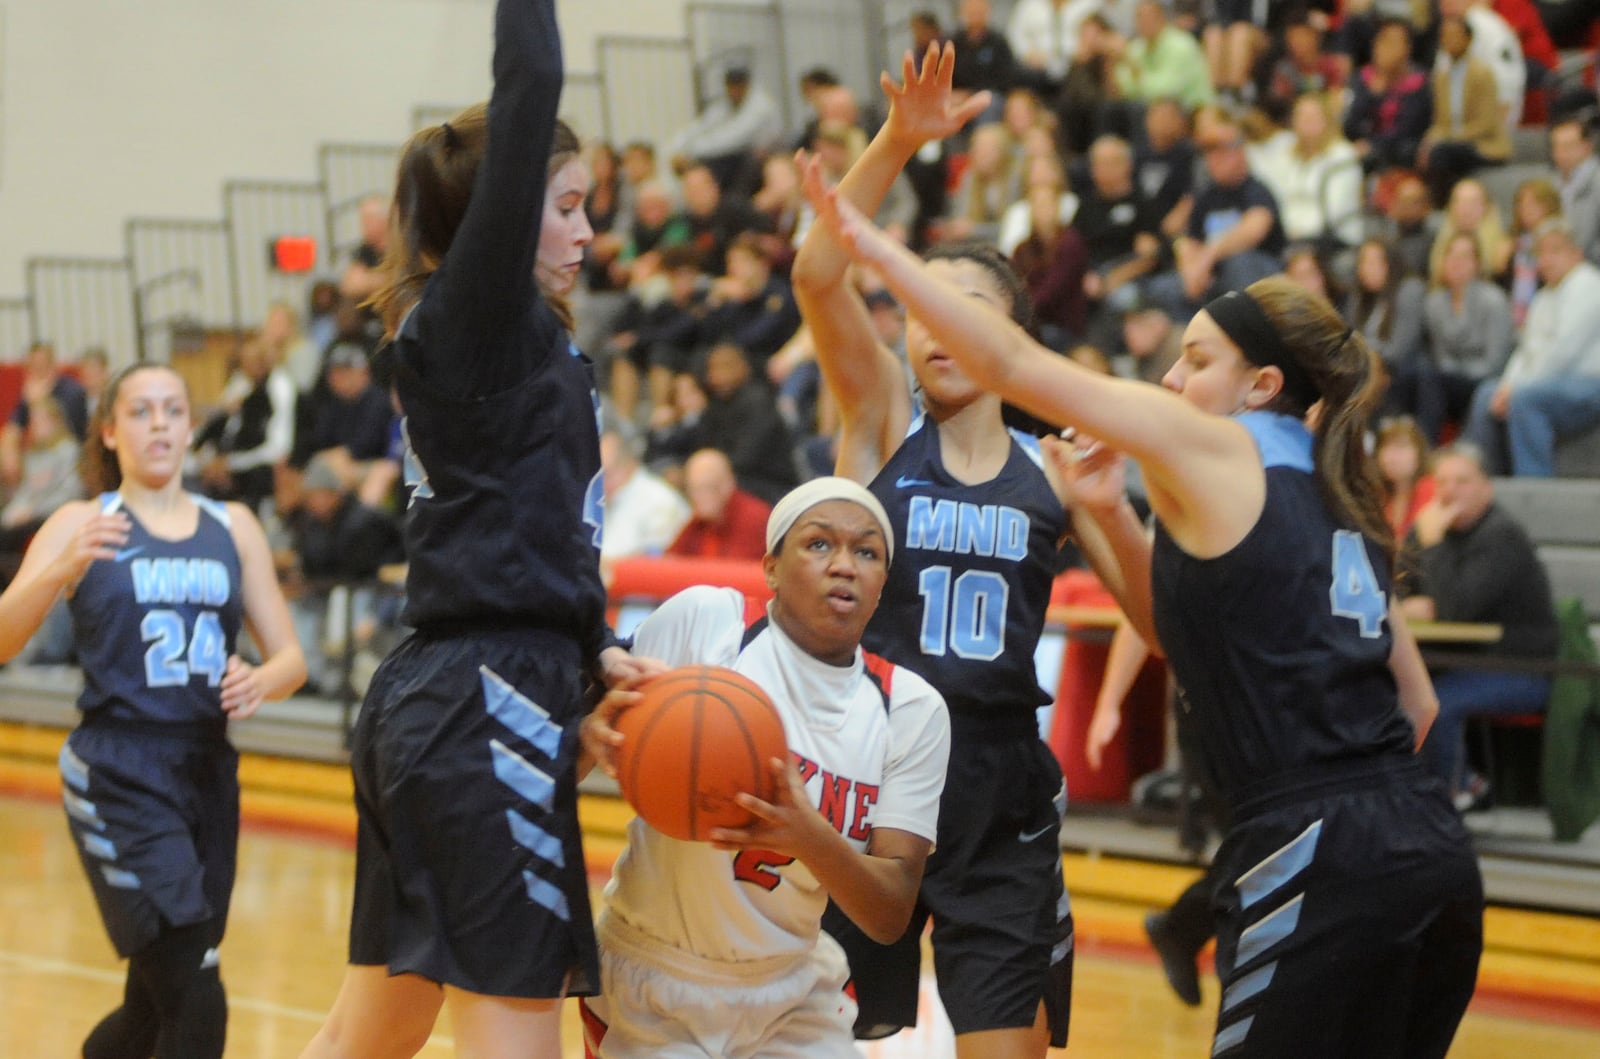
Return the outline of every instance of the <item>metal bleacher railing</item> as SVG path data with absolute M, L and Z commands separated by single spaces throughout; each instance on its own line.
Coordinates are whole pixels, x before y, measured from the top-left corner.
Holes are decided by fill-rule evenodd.
M 0 355 L 14 356 L 36 339 L 51 339 L 68 359 L 90 345 L 107 348 L 115 365 L 134 359 L 162 359 L 206 332 L 236 332 L 258 325 L 269 303 L 282 299 L 298 306 L 305 300 L 305 276 L 277 272 L 269 261 L 269 241 L 281 235 L 309 235 L 317 241 L 316 272 L 335 270 L 359 242 L 358 202 L 392 187 L 398 144 L 325 144 L 318 149 L 315 182 L 230 181 L 224 188 L 222 218 L 131 218 L 125 225 L 125 257 L 109 259 L 38 257 L 26 262 L 27 292 L 20 298 L 0 299 Z M 722 74 L 733 62 L 749 66 L 756 81 L 780 103 L 787 127 L 797 127 L 804 113 L 796 84 L 802 71 L 825 65 L 865 101 L 876 100 L 878 72 L 895 66 L 907 41 L 910 12 L 926 7 L 954 26 L 955 0 L 770 0 L 766 3 L 690 0 L 681 38 L 602 35 L 597 42 L 595 73 L 570 73 L 561 110 L 580 135 L 620 144 L 639 139 L 659 144 L 720 92 Z M 437 123 L 457 113 L 460 104 L 424 103 L 412 109 L 413 127 Z M 994 6 L 994 24 L 1001 26 L 1011 4 L 1001 0 Z

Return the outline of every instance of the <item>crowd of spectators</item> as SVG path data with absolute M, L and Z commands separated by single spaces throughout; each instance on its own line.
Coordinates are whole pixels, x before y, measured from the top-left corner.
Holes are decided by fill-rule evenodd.
M 1591 48 L 1600 30 L 1529 0 L 1351 0 L 1271 5 L 1261 26 L 1246 3 L 1218 3 L 1211 18 L 1192 0 L 1016 0 L 1002 26 L 986 0 L 960 0 L 954 25 L 925 10 L 909 19 L 917 63 L 931 41 L 955 42 L 957 93 L 993 92 L 992 105 L 963 133 L 921 152 L 887 195 L 877 220 L 917 249 L 949 238 L 995 241 L 1029 286 L 1042 340 L 1064 354 L 1155 385 L 1177 356 L 1185 322 L 1208 297 L 1280 271 L 1327 296 L 1382 357 L 1390 382 L 1384 414 L 1403 418 L 1425 447 L 1458 435 L 1475 443 L 1487 473 L 1551 474 L 1559 442 L 1600 427 L 1600 184 L 1594 84 L 1561 75 L 1558 48 Z M 804 110 L 791 128 L 755 71 L 740 63 L 722 71 L 722 90 L 689 125 L 651 142 L 589 145 L 594 184 L 586 205 L 595 232 L 575 305 L 577 345 L 595 361 L 606 411 L 606 557 L 665 553 L 704 557 L 759 556 L 765 507 L 801 479 L 832 470 L 834 419 L 786 273 L 811 220 L 791 152 L 808 149 L 835 178 L 849 168 L 883 117 L 882 100 L 859 98 L 825 67 L 801 75 Z M 370 580 L 399 554 L 403 440 L 378 351 L 380 329 L 361 303 L 380 286 L 389 203 L 378 195 L 360 203 L 361 243 L 340 275 L 311 285 L 305 309 L 275 303 L 237 351 L 232 375 L 196 436 L 193 487 L 264 512 L 307 632 L 323 642 L 329 585 Z M 75 491 L 69 467 L 105 373 L 104 353 L 86 352 L 68 374 L 45 345 L 29 351 L 23 397 L 0 432 L 0 551 L 14 554 L 40 519 Z M 904 314 L 870 274 L 855 276 L 884 343 L 899 344 Z M 366 594 L 351 608 L 364 635 L 386 616 L 380 599 Z

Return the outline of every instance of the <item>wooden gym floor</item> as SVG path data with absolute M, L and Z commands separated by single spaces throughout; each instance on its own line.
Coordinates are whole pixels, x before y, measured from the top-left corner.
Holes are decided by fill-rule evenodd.
M 348 773 L 341 767 L 247 756 L 242 766 L 246 822 L 229 932 L 222 950 L 222 967 L 230 998 L 229 1056 L 244 1059 L 293 1058 L 321 1021 L 341 979 L 353 863 Z M 75 1055 L 85 1034 L 119 999 L 123 970 L 104 936 L 59 807 L 54 758 L 64 732 L 0 724 L 0 1059 Z M 1205 978 L 1205 1006 L 1187 1009 L 1172 996 L 1139 927 L 1145 912 L 1178 894 L 1193 871 L 1165 865 L 1068 855 L 1063 861 L 1074 900 L 1079 937 L 1071 1047 L 1060 1055 L 1121 1058 L 1207 1055 L 1217 995 L 1215 979 Z M 1459 1059 L 1600 1054 L 1600 920 L 1491 908 L 1479 990 L 1451 1054 Z M 598 888 L 616 854 L 629 810 L 614 799 L 585 797 L 583 808 L 591 870 Z M 870 1056 L 933 1059 L 954 1054 L 930 988 L 923 1027 L 866 1051 Z M 450 1056 L 449 1026 L 443 1023 L 422 1055 Z M 569 1009 L 566 1054 L 582 1056 L 575 1018 Z

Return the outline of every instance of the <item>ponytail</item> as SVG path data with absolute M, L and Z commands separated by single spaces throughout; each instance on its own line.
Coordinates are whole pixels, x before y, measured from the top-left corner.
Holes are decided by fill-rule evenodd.
M 1316 477 L 1320 492 L 1337 519 L 1368 537 L 1393 559 L 1395 551 L 1394 533 L 1384 514 L 1380 478 L 1365 445 L 1365 432 L 1381 400 L 1384 383 L 1379 360 L 1360 333 L 1351 331 L 1326 301 L 1310 294 L 1286 279 L 1274 276 L 1249 285 L 1245 293 L 1257 301 L 1300 368 L 1313 380 L 1318 396 L 1313 452 Z M 1281 392 L 1268 409 L 1303 419 L 1311 409 L 1304 401 Z

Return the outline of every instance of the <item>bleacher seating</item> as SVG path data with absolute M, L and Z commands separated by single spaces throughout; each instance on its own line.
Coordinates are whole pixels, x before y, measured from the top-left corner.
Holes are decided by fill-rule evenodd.
M 1533 540 L 1546 567 L 1556 598 L 1576 597 L 1582 599 L 1591 621 L 1600 622 L 1600 480 L 1501 478 L 1495 480 L 1496 501 L 1523 526 Z

